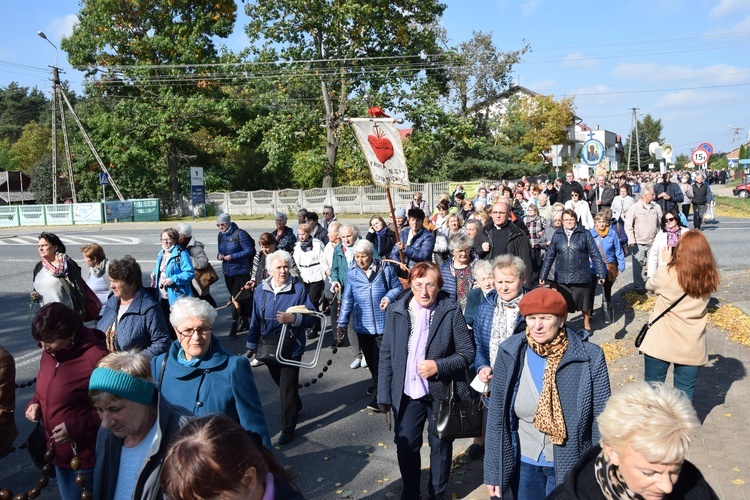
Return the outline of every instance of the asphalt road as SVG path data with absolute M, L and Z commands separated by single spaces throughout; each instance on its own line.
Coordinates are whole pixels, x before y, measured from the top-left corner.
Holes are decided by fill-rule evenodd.
M 365 392 L 370 384 L 369 370 L 348 368 L 353 356 L 349 348 L 342 348 L 335 354 L 325 347 L 318 369 L 301 371 L 301 382 L 311 383 L 300 391 L 304 406 L 294 442 L 276 451 L 284 464 L 290 466 L 297 475 L 297 483 L 308 499 L 353 498 L 391 498 L 400 494 L 401 484 L 392 437 L 385 416 L 364 410 L 369 398 Z M 19 228 L 0 232 L 0 343 L 14 355 L 17 363 L 17 383 L 33 379 L 38 368 L 39 350 L 30 335 L 28 314 L 32 267 L 37 260 L 36 243 L 39 230 Z M 61 236 L 71 257 L 81 263 L 80 247 L 90 242 L 101 243 L 108 257 L 114 259 L 130 253 L 140 262 L 147 280 L 159 249 L 159 234 L 165 223 L 147 223 L 81 227 L 44 228 Z M 721 269 L 729 273 L 747 269 L 747 250 L 750 246 L 750 219 L 723 219 L 705 224 L 704 228 Z M 30 489 L 40 475 L 23 451 L 17 451 L 0 461 L 0 488 L 11 488 L 15 492 Z M 279 431 L 278 390 L 263 366 L 254 371 L 271 434 L 275 438 Z M 230 351 L 239 354 L 245 351 L 243 336 L 233 340 L 227 337 L 230 319 L 228 308 L 219 312 L 214 331 Z M 206 244 L 206 251 L 216 267 L 216 229 L 213 221 L 193 223 L 195 237 Z M 32 428 L 22 415 L 34 389 L 30 387 L 17 390 L 17 421 L 21 435 L 25 437 Z M 459 498 L 463 498 L 480 485 L 452 480 L 451 491 Z M 270 228 L 271 221 L 240 222 L 256 239 L 263 230 Z M 218 304 L 226 303 L 229 297 L 221 279 L 211 290 Z M 54 480 L 41 498 L 60 498 Z M 318 380 L 320 369 L 330 359 L 330 369 Z M 455 450 L 462 450 L 469 442 L 465 440 L 456 443 Z M 423 450 L 423 468 L 428 465 L 426 445 Z M 330 332 L 325 343 L 330 344 Z

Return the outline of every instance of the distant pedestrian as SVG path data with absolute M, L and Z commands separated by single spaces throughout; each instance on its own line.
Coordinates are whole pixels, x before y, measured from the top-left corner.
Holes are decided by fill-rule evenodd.
M 704 176 L 700 174 L 696 176 L 695 182 L 692 186 L 693 190 L 693 197 L 692 202 L 694 215 L 693 216 L 693 224 L 695 229 L 701 230 L 703 219 L 707 206 L 714 203 L 710 186 L 704 182 Z
M 320 225 L 324 227 L 327 230 L 332 222 L 337 221 L 334 211 L 333 207 L 329 205 L 324 205 L 323 210 L 323 218 L 320 222 Z

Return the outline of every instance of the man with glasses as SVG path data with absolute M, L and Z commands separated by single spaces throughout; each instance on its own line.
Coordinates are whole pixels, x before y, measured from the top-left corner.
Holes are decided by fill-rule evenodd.
M 323 210 L 323 220 L 319 222 L 322 227 L 327 231 L 330 224 L 337 220 L 333 207 L 329 205 L 324 205 Z
M 633 285 L 635 293 L 646 294 L 645 279 L 643 274 L 648 258 L 648 254 L 659 229 L 659 222 L 662 216 L 661 208 L 653 202 L 654 196 L 654 189 L 650 186 L 642 188 L 640 199 L 634 203 L 628 210 L 625 218 L 625 229 L 628 240 L 628 246 L 632 255 L 633 271 Z
M 526 282 L 531 283 L 531 278 L 532 267 L 530 245 L 529 240 L 525 233 L 514 224 L 510 223 L 509 216 L 510 209 L 508 203 L 501 200 L 493 205 L 490 214 L 492 219 L 477 236 L 476 248 L 479 257 L 491 261 L 499 255 L 508 254 L 514 255 L 522 259 L 525 265 Z
M 557 198 L 557 202 L 564 204 L 571 199 L 571 195 L 573 191 L 583 193 L 584 190 L 580 183 L 574 180 L 574 175 L 572 171 L 568 171 L 565 175 L 566 175 L 566 180 L 559 189 L 559 193 Z

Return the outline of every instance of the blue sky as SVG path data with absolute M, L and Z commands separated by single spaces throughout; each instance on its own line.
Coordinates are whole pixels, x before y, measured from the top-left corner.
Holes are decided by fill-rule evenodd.
M 457 44 L 470 38 L 473 31 L 492 32 L 497 46 L 502 50 L 517 50 L 527 41 L 532 49 L 514 69 L 515 82 L 534 91 L 557 97 L 574 96 L 578 115 L 590 126 L 610 130 L 627 138 L 631 125 L 631 107 L 663 121 L 663 137 L 674 146 L 676 154 L 688 153 L 704 141 L 711 142 L 717 151 L 729 151 L 738 144 L 733 128 L 740 128 L 739 139 L 746 141 L 750 131 L 750 0 L 628 0 L 585 4 L 555 0 L 450 0 L 442 21 L 452 42 Z M 6 87 L 11 81 L 49 91 L 49 65 L 54 64 L 55 50 L 35 33 L 41 29 L 58 47 L 60 38 L 70 32 L 79 8 L 77 0 L 5 0 L 0 25 L 0 86 Z M 64 52 L 59 52 L 59 65 L 67 72 L 62 76 L 79 89 L 83 75 L 69 67 Z M 226 43 L 231 48 L 242 48 L 247 40 L 239 27 Z

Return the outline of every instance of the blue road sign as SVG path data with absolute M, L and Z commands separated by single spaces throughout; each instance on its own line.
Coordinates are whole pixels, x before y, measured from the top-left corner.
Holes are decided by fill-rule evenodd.
M 100 173 L 99 174 L 99 184 L 102 185 L 108 185 L 110 184 L 108 174 L 102 172 Z

